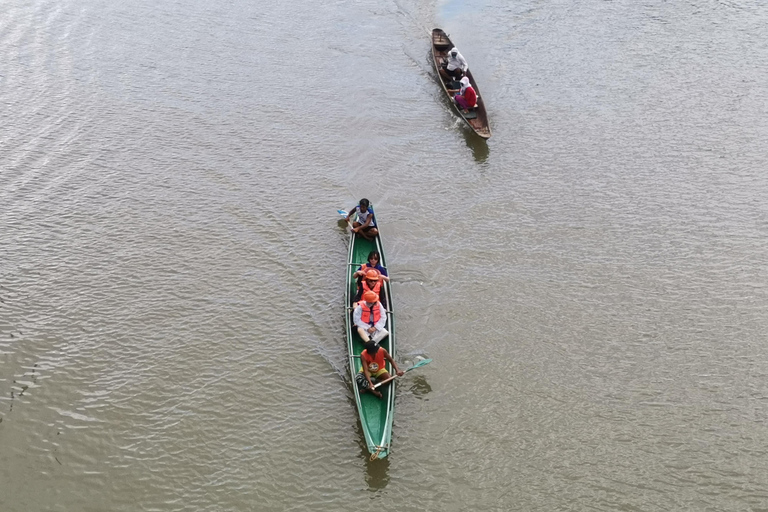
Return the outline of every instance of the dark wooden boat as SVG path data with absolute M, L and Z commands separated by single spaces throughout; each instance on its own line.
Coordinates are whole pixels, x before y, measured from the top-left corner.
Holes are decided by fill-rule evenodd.
M 442 29 L 436 28 L 432 32 L 432 49 L 433 63 L 439 80 L 443 89 L 457 112 L 477 135 L 485 139 L 490 138 L 491 133 L 483 98 L 470 70 L 468 68 L 466 75 L 469 79 L 472 86 L 477 94 L 477 106 L 465 114 L 460 107 L 453 101 L 453 93 L 449 92 L 447 85 L 446 80 L 441 77 L 440 70 L 443 64 L 447 59 L 450 50 L 454 45 L 446 33 Z

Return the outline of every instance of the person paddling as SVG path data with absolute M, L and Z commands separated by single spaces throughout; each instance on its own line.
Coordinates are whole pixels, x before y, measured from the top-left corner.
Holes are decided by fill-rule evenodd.
M 345 220 L 349 222 L 353 215 L 357 214 L 357 218 L 352 225 L 352 231 L 370 241 L 374 240 L 378 232 L 375 221 L 373 212 L 370 208 L 370 203 L 368 199 L 364 198 L 360 200 L 359 205 L 350 211 Z
M 373 341 L 377 344 L 389 334 L 384 327 L 386 324 L 386 310 L 383 305 L 379 302 L 379 296 L 374 292 L 369 290 L 362 294 L 362 301 L 358 302 L 353 311 L 353 323 L 358 329 L 358 333 L 363 342 Z
M 405 373 L 400 370 L 394 360 L 384 348 L 379 346 L 373 341 L 368 341 L 365 345 L 364 349 L 361 353 L 361 361 L 362 367 L 355 378 L 357 384 L 361 392 L 369 392 L 382 399 L 382 393 L 375 389 L 373 379 L 384 381 L 390 376 L 386 368 L 386 361 L 389 361 L 395 371 L 397 376 L 401 376 Z

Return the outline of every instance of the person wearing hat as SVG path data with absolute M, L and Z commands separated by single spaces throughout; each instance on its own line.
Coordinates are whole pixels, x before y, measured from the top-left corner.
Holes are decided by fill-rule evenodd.
M 468 64 L 465 58 L 458 51 L 456 47 L 453 47 L 449 52 L 441 70 L 441 75 L 442 77 L 451 81 L 460 79 L 468 70 Z
M 368 341 L 361 353 L 361 362 L 362 366 L 355 378 L 357 384 L 362 392 L 370 392 L 379 398 L 382 398 L 382 394 L 374 388 L 374 379 L 383 381 L 390 377 L 386 367 L 386 361 L 389 361 L 398 376 L 402 376 L 404 372 L 400 371 L 394 360 L 384 348 L 379 346 L 374 341 Z
M 454 96 L 454 100 L 458 106 L 462 109 L 464 113 L 468 113 L 468 110 L 475 107 L 477 100 L 477 96 L 473 87 L 471 86 L 469 78 L 465 76 L 460 80 L 461 87 L 460 91 Z
M 386 310 L 383 305 L 379 302 L 379 296 L 374 292 L 369 290 L 362 293 L 362 300 L 358 302 L 353 311 L 353 323 L 357 327 L 359 336 L 364 342 L 373 341 L 377 344 L 389 334 L 385 327 L 387 318 L 386 315 Z
M 353 307 L 361 299 L 363 294 L 367 291 L 372 291 L 377 295 L 386 309 L 386 303 L 385 298 L 382 294 L 383 280 L 381 279 L 381 275 L 377 269 L 368 269 L 364 277 L 361 281 L 354 299 L 353 300 Z
M 357 234 L 370 241 L 373 241 L 378 233 L 372 209 L 370 209 L 370 201 L 364 197 L 355 208 L 350 211 L 346 218 L 347 223 L 356 214 L 357 218 L 352 224 L 352 231 Z

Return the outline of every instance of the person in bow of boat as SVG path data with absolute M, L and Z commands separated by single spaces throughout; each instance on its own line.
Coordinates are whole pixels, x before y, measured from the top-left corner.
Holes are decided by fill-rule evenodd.
M 385 308 L 386 308 L 386 301 L 382 295 L 383 280 L 381 279 L 381 275 L 377 269 L 368 269 L 358 288 L 357 292 L 353 301 L 353 306 L 356 306 L 366 292 L 371 291 L 375 293 Z
M 468 113 L 468 110 L 475 107 L 477 100 L 477 96 L 473 87 L 471 86 L 469 78 L 465 76 L 460 80 L 461 88 L 458 94 L 454 95 L 454 99 L 457 105 L 462 109 L 464 113 Z
M 352 225 L 352 231 L 362 236 L 367 240 L 372 241 L 378 233 L 372 209 L 369 208 L 370 204 L 368 199 L 364 198 L 360 200 L 360 201 L 358 206 L 351 210 L 345 219 L 349 222 L 353 215 L 357 214 L 357 218 Z
M 401 376 L 405 373 L 400 370 L 394 360 L 384 348 L 379 346 L 374 341 L 368 341 L 361 353 L 361 359 L 362 367 L 355 378 L 357 384 L 361 392 L 370 392 L 379 398 L 382 398 L 382 393 L 375 389 L 373 379 L 383 381 L 387 380 L 390 376 L 386 368 L 386 361 L 389 361 L 397 376 Z
M 368 270 L 373 269 L 378 270 L 380 279 L 389 282 L 388 272 L 380 263 L 380 253 L 377 251 L 371 251 L 367 258 L 367 263 L 362 264 L 352 276 L 360 281 L 366 274 Z
M 377 344 L 386 337 L 389 333 L 384 327 L 387 319 L 385 307 L 379 301 L 379 296 L 374 292 L 369 290 L 362 293 L 362 300 L 355 305 L 353 312 L 353 323 L 357 327 L 360 338 L 365 342 L 372 341 Z
M 440 72 L 441 76 L 449 81 L 459 80 L 468 70 L 468 64 L 465 58 L 458 51 L 456 47 L 453 47 L 449 52 L 446 60 L 443 64 L 443 66 Z

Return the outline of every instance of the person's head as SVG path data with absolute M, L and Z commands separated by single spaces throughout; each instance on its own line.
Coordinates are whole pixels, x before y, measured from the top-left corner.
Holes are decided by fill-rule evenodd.
M 456 48 L 455 47 L 451 49 L 450 54 L 455 58 L 457 56 L 458 52 Z
M 368 256 L 367 260 L 370 265 L 371 266 L 375 266 L 380 263 L 380 255 L 378 251 L 371 251 Z
M 374 356 L 375 356 L 379 349 L 379 346 L 373 341 L 368 341 L 365 345 L 365 349 L 368 353 L 369 355 Z
M 368 199 L 364 198 L 360 200 L 359 205 L 360 210 L 363 211 L 363 212 L 368 210 L 370 204 Z
M 470 86 L 470 81 L 468 77 L 466 76 L 464 76 L 460 81 L 461 84 L 463 88 Z
M 374 304 L 378 302 L 379 298 L 378 294 L 370 290 L 369 290 L 364 293 L 363 292 L 362 298 L 366 303 L 370 305 Z
M 374 269 L 371 269 L 367 271 L 365 275 L 365 279 L 369 281 L 374 281 L 374 282 L 379 280 L 379 274 L 378 270 Z

